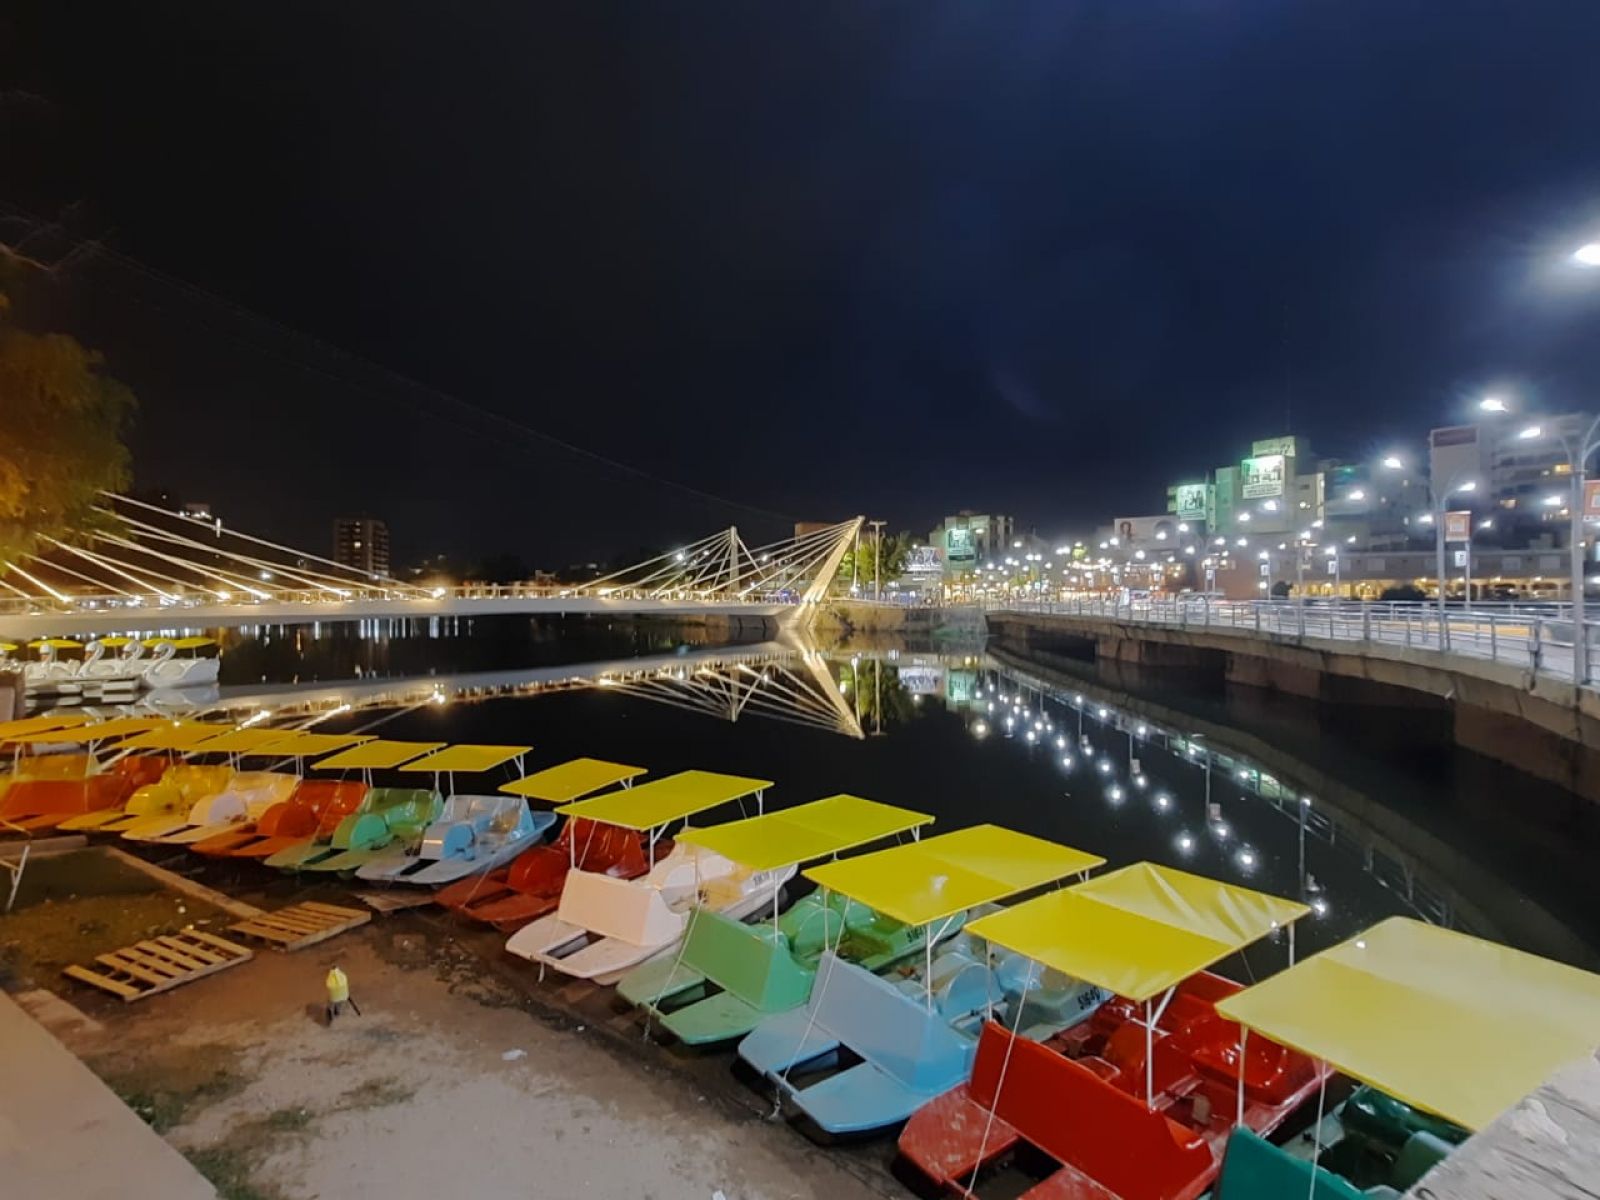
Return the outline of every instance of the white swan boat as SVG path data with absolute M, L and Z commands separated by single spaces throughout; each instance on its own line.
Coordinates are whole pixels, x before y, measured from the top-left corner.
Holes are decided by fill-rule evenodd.
M 201 655 L 202 650 L 218 646 L 214 638 L 196 636 L 173 639 L 151 639 L 148 644 L 153 645 L 152 658 L 142 674 L 145 685 L 153 689 L 180 688 L 215 683 L 218 679 L 220 668 L 220 655 Z
M 568 872 L 557 912 L 530 923 L 511 937 L 506 946 L 508 952 L 575 977 L 611 983 L 628 969 L 676 945 L 686 933 L 691 912 L 699 905 L 737 920 L 774 906 L 782 885 L 796 872 L 792 863 L 774 870 L 752 871 L 717 853 L 676 846 L 643 876 L 632 881 L 577 869 Z M 701 771 L 686 771 L 649 783 L 562 806 L 558 814 L 646 833 L 652 855 L 669 825 L 718 806 L 754 797 L 759 810 L 768 781 Z
M 84 650 L 83 644 L 70 639 L 58 638 L 46 638 L 29 642 L 29 649 L 34 650 L 38 658 L 24 663 L 23 668 L 25 691 L 38 695 L 62 694 L 76 680 L 80 666 L 80 661 L 59 658 L 59 652 L 65 650 Z

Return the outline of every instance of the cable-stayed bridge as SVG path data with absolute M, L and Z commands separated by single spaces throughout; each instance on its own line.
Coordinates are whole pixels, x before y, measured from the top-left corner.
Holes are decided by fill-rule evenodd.
M 34 554 L 0 562 L 0 637 L 19 639 L 93 632 L 128 632 L 377 619 L 602 613 L 633 615 L 737 614 L 799 621 L 825 595 L 864 521 L 859 517 L 798 533 L 793 537 L 751 548 L 732 526 L 611 574 L 579 584 L 471 584 L 434 588 L 363 572 L 311 553 L 127 497 L 106 497 L 95 526 L 70 539 L 46 538 Z

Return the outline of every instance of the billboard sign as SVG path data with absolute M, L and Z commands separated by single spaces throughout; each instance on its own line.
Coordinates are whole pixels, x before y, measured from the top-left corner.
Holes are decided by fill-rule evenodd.
M 938 574 L 943 572 L 943 556 L 937 546 L 919 545 L 910 548 L 904 569 L 905 574 Z
M 1258 440 L 1252 443 L 1252 455 L 1257 457 L 1278 455 L 1285 456 L 1294 456 L 1296 452 L 1296 438 L 1292 436 Z
M 973 530 L 969 527 L 953 527 L 946 530 L 946 557 L 952 566 L 971 564 L 976 561 L 976 541 Z
M 1285 457 L 1281 454 L 1271 454 L 1244 459 L 1240 464 L 1241 496 L 1247 500 L 1277 497 L 1283 495 L 1285 475 Z
M 1583 520 L 1600 519 L 1600 480 L 1585 480 L 1584 489 Z
M 1462 510 L 1445 513 L 1445 541 L 1450 542 L 1465 542 L 1471 539 L 1471 519 L 1472 515 L 1470 511 Z
M 1181 484 L 1176 486 L 1174 513 L 1181 521 L 1204 520 L 1207 514 L 1208 486 L 1203 484 Z

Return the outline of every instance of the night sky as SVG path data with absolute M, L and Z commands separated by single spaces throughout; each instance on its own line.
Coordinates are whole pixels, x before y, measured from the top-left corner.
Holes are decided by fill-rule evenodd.
M 92 237 L 107 250 L 74 261 L 53 299 L 57 320 L 100 348 L 143 401 L 135 448 L 138 482 L 209 500 L 230 522 L 326 551 L 330 517 L 364 511 L 390 520 L 399 558 L 512 551 L 545 566 L 676 540 L 736 521 L 752 541 L 792 520 L 871 515 L 920 531 L 956 508 L 1009 512 L 1049 535 L 1163 507 L 1165 485 L 1228 460 L 1289 424 L 1326 453 L 1362 455 L 1449 420 L 1486 387 L 1509 387 L 1537 408 L 1600 405 L 1600 271 L 1584 280 L 1562 258 L 1600 231 L 1600 4 L 1539 0 L 996 0 L 835 3 L 341 0 L 329 4 L 13 3 L 0 10 L 0 211 L 61 221 L 26 244 L 43 255 Z M 540 433 L 632 465 L 650 479 L 558 447 Z M 664 479 L 751 507 L 698 498 Z

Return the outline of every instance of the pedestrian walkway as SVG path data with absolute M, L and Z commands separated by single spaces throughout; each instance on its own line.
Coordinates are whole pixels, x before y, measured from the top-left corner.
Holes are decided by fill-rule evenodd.
M 136 1115 L 76 1057 L 5 994 L 0 991 L 0 1052 L 6 1065 L 0 1085 L 0 1194 L 11 1200 L 212 1200 L 215 1189 L 177 1152 Z

